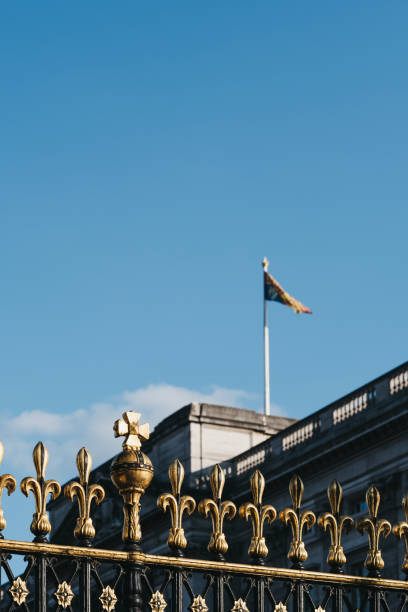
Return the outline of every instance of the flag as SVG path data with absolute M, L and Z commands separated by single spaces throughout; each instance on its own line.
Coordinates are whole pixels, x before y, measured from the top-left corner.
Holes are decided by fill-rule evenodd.
M 268 272 L 264 271 L 264 299 L 270 301 L 275 301 L 293 308 L 297 314 L 302 313 L 312 314 L 311 310 L 305 306 L 299 301 L 288 294 L 280 285 Z

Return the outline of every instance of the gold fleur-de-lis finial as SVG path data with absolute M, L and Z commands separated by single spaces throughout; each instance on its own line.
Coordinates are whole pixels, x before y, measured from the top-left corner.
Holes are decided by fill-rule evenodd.
M 378 575 L 380 570 L 384 567 L 384 563 L 379 546 L 379 541 L 381 534 L 385 539 L 391 533 L 391 524 L 385 519 L 379 519 L 377 518 L 380 501 L 380 494 L 378 490 L 375 486 L 371 485 L 366 492 L 366 501 L 370 516 L 359 519 L 357 526 L 358 531 L 362 534 L 367 531 L 369 542 L 369 548 L 364 565 L 368 569 L 372 575 Z
M 36 511 L 33 515 L 33 519 L 30 528 L 31 532 L 36 536 L 34 541 L 46 541 L 46 535 L 51 531 L 51 526 L 48 515 L 46 511 L 46 506 L 48 495 L 51 495 L 52 499 L 56 499 L 59 495 L 61 491 L 61 485 L 55 480 L 45 480 L 45 474 L 48 461 L 48 450 L 42 442 L 38 442 L 33 451 L 33 460 L 36 471 L 37 478 L 31 477 L 24 478 L 21 482 L 21 489 L 24 495 L 28 497 L 29 491 L 32 491 L 35 501 Z
M 304 527 L 309 530 L 316 523 L 316 518 L 313 512 L 309 510 L 305 510 L 301 511 L 301 504 L 303 495 L 304 487 L 303 483 L 299 475 L 294 475 L 291 479 L 289 485 L 289 491 L 292 501 L 293 508 L 286 508 L 280 512 L 280 519 L 286 526 L 290 524 L 292 531 L 292 539 L 287 559 L 291 560 L 295 567 L 301 568 L 303 563 L 308 556 L 302 537 Z
M 341 542 L 343 529 L 346 533 L 351 530 L 354 524 L 354 520 L 350 516 L 340 515 L 340 509 L 343 493 L 341 485 L 337 480 L 333 480 L 327 489 L 327 493 L 331 509 L 331 512 L 327 512 L 321 515 L 318 520 L 319 526 L 325 530 L 329 529 L 331 542 L 327 559 L 327 563 L 339 572 L 342 565 L 346 564 L 346 557 Z
M 115 421 L 113 428 L 114 429 L 115 437 L 125 436 L 125 439 L 123 443 L 123 448 L 125 449 L 140 450 L 142 442 L 148 440 L 150 435 L 149 424 L 139 425 L 141 414 L 133 411 L 126 411 L 122 416 L 122 418 Z
M 248 521 L 249 517 L 251 521 L 253 533 L 248 551 L 248 555 L 262 563 L 268 553 L 268 549 L 266 545 L 265 538 L 263 534 L 264 523 L 267 518 L 269 525 L 274 521 L 277 515 L 275 508 L 271 505 L 262 505 L 263 496 L 265 485 L 265 479 L 260 471 L 256 470 L 253 474 L 250 481 L 251 490 L 253 498 L 253 502 L 247 502 L 242 505 L 239 510 L 240 517 Z
M 90 452 L 83 446 L 78 453 L 76 460 L 79 477 L 80 482 L 72 481 L 65 486 L 64 492 L 65 496 L 73 502 L 76 495 L 79 508 L 79 514 L 74 531 L 74 536 L 80 540 L 85 545 L 90 545 L 90 541 L 95 537 L 95 529 L 90 515 L 92 499 L 99 505 L 103 500 L 105 496 L 104 488 L 98 484 L 93 484 L 89 485 L 89 478 L 92 466 L 92 458 Z
M 1 507 L 1 500 L 2 494 L 5 488 L 7 489 L 9 495 L 13 493 L 16 488 L 16 480 L 12 475 L 8 474 L 4 474 L 0 476 L 0 532 L 5 529 L 6 525 L 6 521 L 3 510 Z M 4 453 L 4 447 L 2 442 L 0 440 L 0 465 L 3 459 Z M 0 533 L 0 539 L 4 536 Z
M 223 555 L 228 551 L 228 546 L 223 529 L 223 523 L 225 518 L 231 520 L 236 514 L 236 505 L 231 501 L 221 501 L 223 489 L 225 484 L 225 473 L 219 464 L 215 464 L 210 476 L 210 483 L 213 495 L 213 499 L 206 498 L 200 501 L 198 508 L 200 514 L 206 517 L 210 515 L 212 523 L 212 532 L 210 541 L 208 545 L 208 550 L 216 554 L 223 560 Z
M 187 542 L 182 525 L 183 511 L 187 511 L 190 516 L 195 509 L 196 503 L 192 497 L 187 495 L 181 496 L 181 488 L 184 477 L 184 469 L 179 459 L 175 459 L 169 468 L 169 477 L 172 489 L 172 493 L 165 493 L 159 496 L 157 503 L 159 507 L 165 512 L 168 507 L 171 517 L 171 526 L 169 530 L 169 537 L 167 541 L 168 546 L 176 551 L 180 554 L 182 550 L 186 548 Z
M 405 547 L 404 562 L 403 560 L 402 571 L 406 574 L 408 574 L 408 493 L 402 498 L 402 507 L 404 511 L 405 517 L 405 521 L 398 522 L 393 528 L 393 532 L 395 536 L 400 538 L 404 538 Z

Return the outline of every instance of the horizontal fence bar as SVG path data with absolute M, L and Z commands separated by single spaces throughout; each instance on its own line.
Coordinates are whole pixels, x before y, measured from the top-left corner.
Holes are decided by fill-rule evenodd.
M 8 553 L 21 554 L 27 554 L 40 553 L 69 558 L 82 558 L 87 557 L 100 560 L 125 562 L 134 561 L 148 566 L 152 565 L 203 571 L 212 571 L 233 574 L 241 574 L 271 578 L 287 579 L 294 581 L 339 585 L 350 585 L 356 587 L 384 589 L 408 592 L 408 581 L 339 574 L 282 568 L 236 563 L 147 554 L 142 552 L 115 551 L 95 548 L 85 548 L 77 546 L 56 545 L 43 543 L 25 542 L 4 539 L 0 541 L 0 551 Z

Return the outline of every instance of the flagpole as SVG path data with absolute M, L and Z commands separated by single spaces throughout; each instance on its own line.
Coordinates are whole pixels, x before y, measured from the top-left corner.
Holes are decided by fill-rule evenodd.
M 266 415 L 270 415 L 270 380 L 269 357 L 269 337 L 268 316 L 268 312 L 267 301 L 265 298 L 265 291 L 264 293 L 264 411 Z M 268 267 L 269 263 L 265 256 L 262 264 L 264 272 L 267 272 Z M 263 287 L 265 283 L 263 278 Z

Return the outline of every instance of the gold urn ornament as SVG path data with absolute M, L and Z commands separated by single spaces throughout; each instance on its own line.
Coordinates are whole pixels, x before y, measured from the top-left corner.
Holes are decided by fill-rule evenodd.
M 114 484 L 125 501 L 123 505 L 124 519 L 122 538 L 128 549 L 136 550 L 140 548 L 139 543 L 141 539 L 140 514 L 140 499 L 150 484 L 154 471 L 151 461 L 141 450 L 141 442 L 149 439 L 149 424 L 139 425 L 140 414 L 133 411 L 128 411 L 123 414 L 123 418 L 116 421 L 113 428 L 115 433 L 115 437 L 124 436 L 123 450 L 112 462 L 110 475 Z

